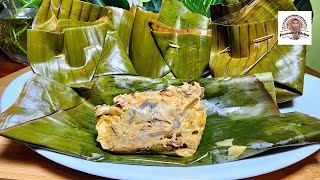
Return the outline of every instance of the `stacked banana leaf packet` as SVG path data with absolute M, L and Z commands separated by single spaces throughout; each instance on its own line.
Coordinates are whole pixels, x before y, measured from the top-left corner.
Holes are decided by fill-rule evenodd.
M 38 12 L 28 33 L 27 53 L 34 75 L 28 80 L 16 102 L 0 116 L 0 134 L 6 137 L 64 154 L 93 161 L 147 165 L 174 166 L 191 166 L 221 163 L 247 158 L 265 151 L 282 147 L 320 143 L 320 120 L 298 112 L 281 114 L 276 103 L 288 101 L 298 96 L 302 95 L 306 52 L 306 46 L 277 46 L 277 11 L 295 11 L 310 5 L 310 1 L 277 0 L 250 0 L 216 1 L 166 0 L 145 2 L 138 6 L 132 5 L 130 9 L 128 5 L 117 7 L 97 5 L 77 0 L 43 0 Z M 114 97 L 121 94 L 163 89 L 170 85 L 181 85 L 185 82 L 198 82 L 205 89 L 203 104 L 207 111 L 207 123 L 198 150 L 192 157 L 184 157 L 150 154 L 117 154 L 104 151 L 96 140 L 97 134 L 95 127 L 98 120 L 94 115 L 94 106 L 102 104 L 112 105 Z

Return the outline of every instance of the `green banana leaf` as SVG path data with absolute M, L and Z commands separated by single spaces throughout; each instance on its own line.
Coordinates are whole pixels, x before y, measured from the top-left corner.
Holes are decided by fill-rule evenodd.
M 101 7 L 87 3 L 75 0 L 65 0 L 60 2 L 59 0 L 46 0 L 42 3 L 34 22 L 34 29 L 28 31 L 28 58 L 34 72 L 68 85 L 87 82 L 91 81 L 96 76 L 110 74 L 137 74 L 129 59 L 127 53 L 130 39 L 132 23 L 134 18 L 132 13 L 125 10 L 112 7 Z
M 248 5 L 236 12 L 231 14 L 226 15 L 221 18 L 214 20 L 213 24 L 218 24 L 216 23 L 227 25 L 240 25 L 246 23 L 253 23 L 270 19 L 276 18 L 278 14 L 278 11 L 296 11 L 296 9 L 292 1 L 290 0 L 269 1 L 267 0 L 253 0 L 253 1 L 248 4 Z
M 112 27 L 111 23 L 109 19 L 105 18 L 104 20 L 103 18 L 103 22 L 101 22 L 99 18 L 99 21 L 91 22 L 87 22 L 79 21 L 68 19 L 62 19 L 57 21 L 55 32 L 61 33 L 65 29 L 70 28 L 83 27 L 90 26 L 102 23 L 104 22 L 108 23 L 108 26 Z
M 267 72 L 269 73 L 262 73 L 254 74 L 254 76 L 255 76 L 262 82 L 264 86 L 267 90 L 276 104 L 277 100 L 276 99 L 276 91 L 274 83 L 274 79 L 271 72 Z
M 69 87 L 53 80 L 48 79 L 43 76 L 34 76 L 29 79 L 27 83 L 25 84 L 22 92 L 13 106 L 12 106 L 0 115 L 0 124 L 1 130 L 16 124 L 25 122 L 29 120 L 40 118 L 51 114 L 59 110 L 63 110 L 67 109 L 72 108 L 85 101 L 84 99 L 79 96 L 76 92 Z
M 224 16 L 238 11 L 246 5 L 252 2 L 252 0 L 226 0 L 226 1 L 223 5 L 223 3 L 212 4 L 210 8 L 211 14 L 211 19 L 214 20 Z M 310 1 L 311 0 L 293 0 L 293 2 L 298 11 L 312 11 L 312 7 Z
M 213 117 L 208 117 L 206 127 L 198 150 L 194 156 L 187 158 L 159 155 L 123 155 L 111 154 L 103 151 L 99 146 L 95 140 L 96 134 L 92 125 L 95 121 L 93 113 L 88 113 L 88 110 L 94 107 L 86 103 L 72 109 L 65 111 L 59 111 L 49 116 L 24 123 L 4 130 L 0 132 L 0 135 L 59 152 L 88 160 L 109 162 L 116 163 L 124 163 L 144 165 L 183 166 L 190 166 L 221 163 L 249 157 L 267 150 L 290 145 L 303 145 L 314 142 L 319 142 L 319 126 L 320 128 L 319 120 L 299 113 L 293 113 L 256 118 L 244 119 L 235 121 L 229 120 L 218 120 Z M 232 153 L 231 147 L 240 148 L 244 150 L 240 155 Z M 220 141 L 232 140 L 233 145 L 218 146 Z M 253 130 L 256 133 L 252 134 Z
M 151 29 L 149 26 L 149 21 L 157 21 L 168 26 L 178 28 L 196 28 L 207 29 L 209 25 L 209 18 L 192 12 L 185 7 L 182 3 L 177 0 L 167 0 L 162 3 L 161 9 L 159 14 L 157 14 L 143 10 L 134 6 L 131 8 L 131 12 L 134 12 L 135 16 L 133 27 L 132 36 L 130 47 L 130 58 L 132 62 L 134 67 L 139 75 L 143 76 L 152 77 L 162 77 L 166 75 L 172 71 L 181 71 L 180 67 L 174 66 L 170 66 L 166 58 L 160 52 L 156 42 L 154 38 L 151 33 Z M 187 76 L 187 73 L 183 73 L 185 74 L 181 76 L 175 74 L 177 78 L 192 78 L 195 76 Z M 194 72 L 200 74 L 204 73 L 203 72 Z M 177 64 L 182 64 L 181 59 L 179 63 Z M 194 59 L 195 62 L 198 59 Z
M 224 16 L 235 12 L 238 11 L 250 2 L 253 0 L 240 0 L 230 1 L 226 0 L 226 3 L 224 4 L 214 4 L 210 6 L 211 15 L 211 19 L 214 20 Z
M 117 32 L 115 31 L 108 31 L 105 38 L 104 47 L 100 57 L 100 61 L 96 69 L 95 76 L 107 75 L 112 74 L 136 74 L 136 72 L 129 58 L 126 53 L 125 48 L 123 47 Z
M 56 111 L 50 115 L 28 121 L 12 121 L 10 127 L 1 127 L 0 135 L 69 155 L 94 161 L 148 165 L 183 166 L 191 166 L 226 162 L 248 157 L 270 149 L 291 145 L 298 145 L 316 142 L 320 141 L 320 120 L 298 113 L 292 113 L 280 115 L 276 105 L 262 84 L 253 76 L 226 78 L 204 79 L 199 80 L 200 84 L 205 87 L 204 105 L 208 108 L 207 112 L 208 116 L 205 130 L 198 150 L 194 156 L 186 158 L 160 155 L 123 155 L 111 154 L 102 150 L 96 140 L 97 133 L 95 129 L 96 120 L 93 109 L 96 103 L 111 103 L 114 96 L 124 93 L 154 89 L 161 89 L 170 84 L 181 85 L 185 80 L 169 79 L 155 79 L 133 76 L 100 76 L 91 91 L 89 101 L 82 102 L 70 109 Z M 234 153 L 235 149 L 240 149 L 241 153 Z M 29 88 L 27 84 L 23 91 Z M 54 99 L 58 96 L 50 96 Z M 37 96 L 33 98 L 42 99 Z M 49 93 L 56 93 L 54 90 Z
M 134 16 L 133 13 L 123 9 L 115 7 L 106 7 L 111 10 L 109 12 L 107 15 L 108 18 L 112 21 L 113 25 L 113 26 L 118 33 L 124 48 L 125 48 L 126 52 L 129 53 L 129 46 L 131 35 L 134 20 Z
M 176 29 L 166 26 L 154 23 L 151 22 L 152 34 L 160 50 L 163 57 L 170 68 L 174 76 L 179 79 L 185 79 L 189 78 L 194 79 L 198 79 L 202 77 L 203 73 L 208 66 L 209 62 L 211 46 L 211 30 L 184 29 Z
M 55 31 L 57 25 L 58 20 L 70 20 L 79 21 L 83 24 L 86 24 L 83 22 L 92 22 L 97 20 L 106 15 L 112 23 L 115 30 L 118 32 L 124 47 L 128 50 L 134 17 L 132 13 L 124 9 L 119 8 L 115 7 L 102 7 L 92 4 L 75 0 L 44 0 L 39 9 L 39 11 L 34 21 L 33 25 L 33 29 L 38 29 L 50 31 Z M 73 27 L 71 24 L 69 28 Z M 103 18 L 104 20 L 107 18 Z
M 277 45 L 277 12 L 281 10 L 297 10 L 291 0 L 270 1 L 264 0 L 255 0 L 237 12 L 227 15 L 213 21 L 212 30 L 216 36 L 213 36 L 212 43 L 211 56 L 209 65 L 214 76 L 231 76 L 245 74 L 251 74 L 265 72 L 272 72 L 275 80 L 275 84 L 277 88 L 277 101 L 282 102 L 290 100 L 295 97 L 301 95 L 303 90 L 303 85 L 305 62 L 306 50 L 305 46 L 281 46 Z
M 225 0 L 205 0 L 207 1 L 199 0 L 178 0 L 181 2 L 191 11 L 195 13 L 201 14 L 208 17 L 210 16 L 210 5 L 215 4 L 221 4 L 225 3 Z M 149 11 L 156 13 L 159 13 L 161 8 L 162 0 L 145 0 L 148 2 L 142 2 L 142 4 L 141 5 L 144 10 Z
M 140 8 L 134 6 L 131 8 L 131 12 L 134 12 L 135 16 L 133 26 L 131 38 L 130 49 L 129 53 L 131 61 L 137 73 L 142 76 L 153 77 L 163 77 L 171 71 L 162 56 L 153 38 L 151 33 L 151 29 L 148 24 L 150 19 L 157 19 L 158 16 L 159 15 L 151 12 L 145 11 Z
M 214 78 L 216 79 L 207 78 L 199 79 L 198 82 L 205 88 L 204 103 L 207 109 L 207 115 L 211 115 L 213 113 L 217 113 L 232 119 L 238 119 L 248 117 L 263 115 L 269 115 L 278 114 L 279 112 L 271 96 L 260 81 L 255 76 L 246 76 L 248 77 L 223 78 Z M 95 86 L 93 86 L 89 97 L 89 101 L 96 105 L 101 104 L 113 104 L 113 97 L 118 95 L 137 91 L 156 90 L 163 89 L 169 84 L 180 85 L 184 82 L 188 82 L 188 80 L 178 79 L 168 79 L 164 78 L 158 79 L 154 79 L 130 76 L 102 76 L 98 78 Z M 240 98 L 246 96 L 242 99 Z
M 39 30 L 28 30 L 28 56 L 32 69 L 36 74 L 40 74 L 65 84 L 72 84 L 91 81 L 94 75 L 95 71 L 102 49 L 105 36 L 107 32 L 107 24 L 103 23 L 98 25 L 83 27 L 65 29 L 63 33 L 56 33 Z M 43 52 L 39 53 L 39 49 L 43 49 Z
M 33 29 L 36 29 L 50 31 L 55 31 L 56 26 L 58 19 L 69 19 L 79 21 L 87 22 L 91 22 L 95 21 L 101 17 L 106 15 L 109 13 L 109 9 L 107 8 L 84 2 L 77 0 L 43 0 L 38 12 L 33 23 Z
M 162 78 L 156 79 L 134 76 L 117 76 L 100 76 L 92 89 L 89 97 L 89 101 L 81 101 L 69 106 L 74 106 L 73 108 L 63 109 L 57 109 L 46 116 L 32 118 L 28 121 L 24 120 L 20 122 L 18 117 L 13 122 L 9 117 L 16 114 L 12 111 L 6 112 L 2 114 L 1 122 L 10 122 L 10 126 L 1 126 L 1 135 L 46 148 L 62 153 L 90 160 L 120 163 L 148 164 L 153 165 L 195 165 L 216 163 L 224 161 L 213 161 L 209 162 L 201 158 L 197 163 L 195 161 L 204 155 L 205 149 L 209 150 L 216 147 L 201 146 L 199 153 L 195 156 L 191 158 L 181 158 L 173 156 L 145 155 L 122 155 L 110 154 L 103 151 L 95 140 L 97 135 L 95 128 L 97 120 L 94 116 L 93 106 L 102 103 L 112 103 L 112 98 L 120 94 L 136 91 L 143 91 L 153 89 L 161 89 L 165 87 L 169 84 L 179 85 L 188 80 L 166 79 Z M 208 110 L 208 127 L 211 127 L 217 120 L 234 121 L 247 118 L 251 118 L 255 116 L 262 116 L 279 115 L 279 110 L 269 94 L 259 80 L 253 76 L 247 76 L 245 77 L 206 79 L 202 79 L 198 82 L 206 88 L 204 100 L 205 105 Z M 21 102 L 20 98 L 29 93 L 27 90 L 31 88 L 29 83 L 24 87 L 22 95 L 14 106 L 17 106 Z M 44 82 L 45 86 L 32 87 L 34 90 L 53 86 L 52 81 Z M 60 96 L 55 96 L 58 91 L 45 91 L 51 94 L 50 99 L 51 102 Z M 33 99 L 40 102 L 43 97 L 34 95 Z M 208 136 L 209 139 L 202 139 L 203 144 L 212 140 L 212 137 Z M 31 81 L 32 82 L 41 77 L 35 75 Z M 70 100 L 66 91 L 66 97 L 61 98 Z M 29 102 L 28 107 L 26 103 L 26 109 L 34 102 Z M 43 104 L 44 107 L 50 107 L 50 104 Z M 37 110 L 31 109 L 34 111 L 42 111 L 43 107 Z M 58 85 L 65 86 L 67 90 L 70 88 L 62 84 Z M 252 155 L 250 150 L 247 155 Z M 221 159 L 219 154 L 216 159 Z
M 248 157 L 262 152 L 268 150 L 280 147 L 312 143 L 319 143 L 320 139 L 320 130 L 319 132 L 320 123 L 319 119 L 303 114 L 295 112 L 263 117 L 256 117 L 234 121 L 226 120 L 220 118 L 209 117 L 206 126 L 206 133 L 204 133 L 199 147 L 197 153 L 204 151 L 208 152 L 207 146 L 213 147 L 209 152 L 209 153 L 202 157 L 201 161 L 219 163 Z M 218 146 L 217 148 L 218 142 L 222 142 L 226 140 L 233 140 L 232 143 L 244 150 L 238 157 L 230 153 L 230 145 Z M 214 140 L 203 143 L 203 140 L 214 136 Z M 220 132 L 225 132 L 221 134 Z
M 200 36 L 189 34 L 176 34 L 168 32 L 153 31 L 151 35 L 151 30 L 148 24 L 150 21 L 176 28 L 194 28 L 207 29 L 209 25 L 209 18 L 192 12 L 185 7 L 182 3 L 176 0 L 168 0 L 163 1 L 159 15 L 151 12 L 143 11 L 142 9 L 133 7 L 131 10 L 135 12 L 135 20 L 133 28 L 130 50 L 130 58 L 138 74 L 142 76 L 155 77 L 162 77 L 171 72 L 176 78 L 193 78 L 197 79 L 202 77 L 202 74 L 208 63 L 210 49 L 209 51 L 208 45 L 211 40 L 209 36 L 200 37 Z M 176 48 L 167 49 L 163 46 L 159 47 L 159 45 L 164 45 L 168 48 L 171 41 L 176 41 L 173 43 L 180 43 L 182 48 L 178 52 Z M 183 58 L 187 57 L 188 55 L 189 57 L 187 64 Z M 195 68 L 190 69 L 189 67 L 196 64 Z
M 163 0 L 159 15 L 160 16 L 156 19 L 160 22 L 163 23 L 168 26 L 173 28 L 180 29 L 194 28 L 201 29 L 208 29 L 210 23 L 210 19 L 203 15 L 191 12 L 187 7 L 185 7 L 183 3 L 177 0 Z

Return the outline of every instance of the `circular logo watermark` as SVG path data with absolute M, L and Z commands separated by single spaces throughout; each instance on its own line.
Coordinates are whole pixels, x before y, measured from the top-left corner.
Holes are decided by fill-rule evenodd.
M 285 38 L 289 38 L 293 40 L 298 40 L 302 38 L 300 37 L 309 37 L 310 35 L 308 34 L 307 27 L 308 26 L 305 19 L 302 17 L 298 15 L 290 15 L 283 21 L 282 26 L 282 30 L 280 34 L 280 37 Z
M 310 45 L 311 43 L 311 15 L 309 11 L 279 11 L 278 18 L 278 27 L 279 32 L 278 37 L 278 42 L 279 44 L 288 45 Z

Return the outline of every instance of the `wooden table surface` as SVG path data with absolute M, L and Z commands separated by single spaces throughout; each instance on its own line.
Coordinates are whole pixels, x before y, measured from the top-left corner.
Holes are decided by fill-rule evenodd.
M 11 179 L 91 179 L 104 179 L 99 177 L 80 172 L 58 164 L 45 158 L 35 152 L 23 143 L 8 139 L 0 136 L 0 178 Z M 301 161 L 283 169 L 277 170 L 277 171 L 255 177 L 249 178 L 253 180 L 258 179 L 292 179 L 297 180 L 320 179 L 320 150 L 312 155 Z M 26 67 L 20 64 L 15 63 L 11 60 L 10 60 L 5 56 L 0 56 L 0 75 L 8 75 L 0 79 L 0 99 L 3 92 L 7 85 L 14 79 L 25 72 L 29 71 L 31 67 Z M 307 73 L 320 77 L 320 74 L 307 67 Z M 260 168 L 258 164 L 256 168 Z M 22 70 L 17 71 L 18 69 Z

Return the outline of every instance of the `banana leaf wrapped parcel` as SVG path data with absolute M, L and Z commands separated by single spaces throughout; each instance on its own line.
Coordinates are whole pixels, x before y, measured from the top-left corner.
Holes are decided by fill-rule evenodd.
M 226 162 L 244 158 L 272 149 L 286 146 L 301 145 L 319 142 L 320 138 L 320 120 L 300 113 L 280 114 L 275 102 L 259 80 L 254 76 L 248 76 L 229 78 L 205 78 L 198 81 L 201 86 L 205 88 L 203 99 L 203 105 L 206 109 L 207 120 L 200 143 L 194 155 L 189 157 L 182 157 L 166 155 L 155 155 L 162 152 L 160 150 L 147 155 L 117 154 L 104 151 L 96 141 L 98 135 L 95 127 L 98 121 L 94 113 L 94 106 L 102 104 L 112 105 L 115 96 L 136 92 L 143 92 L 151 90 L 159 90 L 165 88 L 169 84 L 178 86 L 191 80 L 168 79 L 164 78 L 153 79 L 145 77 L 122 75 L 115 75 L 101 76 L 96 80 L 87 100 L 79 96 L 68 86 L 35 74 L 27 83 L 16 103 L 1 115 L 1 135 L 7 137 L 65 154 L 94 161 L 148 165 L 185 166 L 203 165 Z M 63 101 L 72 100 L 73 104 L 68 104 Z M 34 102 L 38 102 L 38 108 L 34 109 Z M 61 90 L 65 90 L 66 94 L 60 94 Z M 38 92 L 36 97 L 33 92 Z
M 113 7 L 102 7 L 77 0 L 44 0 L 41 5 L 38 13 L 33 23 L 33 29 L 28 30 L 28 56 L 32 69 L 36 74 L 40 74 L 65 84 L 74 84 L 88 82 L 97 76 L 109 74 L 137 74 L 127 54 L 129 45 L 133 20 L 133 14 L 126 10 Z
M 142 76 L 153 77 L 163 77 L 169 74 L 177 78 L 197 79 L 201 78 L 203 73 L 209 62 L 210 44 L 211 39 L 210 35 L 203 38 L 188 32 L 182 33 L 156 31 L 149 26 L 150 21 L 175 29 L 209 29 L 210 19 L 205 16 L 192 12 L 184 6 L 182 2 L 175 0 L 164 0 L 162 4 L 159 14 L 142 10 L 141 8 L 133 7 L 135 10 L 135 18 L 132 33 L 132 39 L 130 49 L 130 58 L 138 74 Z
M 276 2 L 265 0 L 254 0 L 239 10 L 216 19 L 212 19 L 212 33 L 216 35 L 212 39 L 212 45 L 210 62 L 210 66 L 213 76 L 229 76 L 258 73 L 261 72 L 272 72 L 275 80 L 277 99 L 278 102 L 284 102 L 292 99 L 303 94 L 304 72 L 305 68 L 306 46 L 280 45 L 277 44 L 278 32 L 278 26 L 277 15 L 278 11 L 296 11 L 296 8 L 291 0 L 281 0 Z M 226 7 L 213 5 L 214 13 L 220 12 L 222 14 L 227 13 L 223 10 L 229 7 Z
M 277 25 L 277 15 L 278 11 L 297 11 L 295 5 L 292 1 L 288 0 L 277 1 L 276 3 L 264 0 L 244 1 L 234 4 L 220 5 L 222 4 L 211 5 L 211 13 L 212 23 L 210 28 L 205 16 L 196 16 L 189 11 L 184 11 L 185 7 L 182 2 L 168 0 L 164 0 L 161 7 L 158 17 L 150 18 L 149 22 L 154 40 L 163 58 L 172 74 L 175 78 L 192 78 L 196 79 L 200 78 L 205 70 L 209 66 L 213 77 L 241 75 L 268 72 L 272 72 L 275 80 L 277 99 L 278 103 L 288 101 L 303 94 L 303 86 L 306 52 L 306 46 L 281 46 L 277 45 L 278 28 Z M 134 53 L 139 53 L 144 50 L 138 50 Z M 203 22 L 199 24 L 193 22 Z M 137 64 L 137 68 L 142 67 Z
M 29 47 L 28 56 L 34 72 L 67 84 L 76 84 L 90 81 L 95 77 L 108 74 L 136 74 L 149 77 L 162 77 L 169 76 L 180 79 L 200 79 L 209 66 L 213 77 L 272 72 L 275 80 L 277 98 L 278 102 L 288 101 L 302 94 L 306 51 L 304 46 L 277 46 L 277 12 L 281 10 L 297 10 L 291 0 L 282 0 L 276 3 L 264 0 L 242 1 L 237 4 L 219 5 L 212 5 L 212 19 L 213 23 L 209 28 L 210 20 L 205 16 L 190 11 L 182 2 L 175 0 L 163 0 L 159 14 L 148 12 L 134 6 L 128 11 L 111 7 L 101 7 L 78 1 L 64 0 L 63 6 L 56 6 L 61 2 L 57 0 L 46 0 L 42 4 L 34 23 L 33 30 L 29 31 Z M 39 54 L 38 50 L 45 46 L 57 48 L 45 48 L 45 53 Z M 73 43 L 75 38 L 85 42 L 81 45 Z M 97 32 L 98 28 L 101 34 L 89 33 L 93 31 Z M 83 30 L 88 31 L 84 35 L 80 35 Z M 32 43 L 36 40 L 42 43 Z M 87 73 L 81 73 L 83 68 Z M 264 7 L 257 11 L 260 6 Z M 220 14 L 218 17 L 213 14 Z M 80 6 L 85 8 L 79 9 Z

